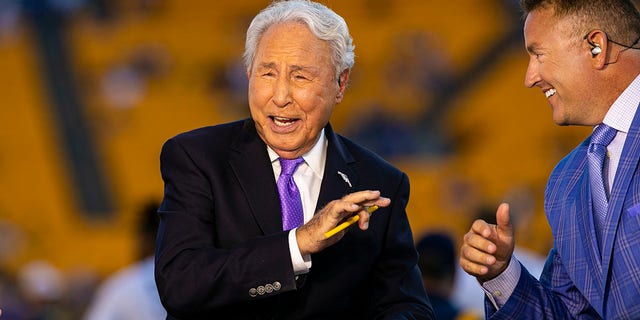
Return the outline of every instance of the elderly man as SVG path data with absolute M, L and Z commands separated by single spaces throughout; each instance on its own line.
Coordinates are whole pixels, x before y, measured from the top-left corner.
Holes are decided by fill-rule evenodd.
M 560 125 L 582 125 L 595 127 L 593 134 L 564 158 L 551 173 L 545 193 L 545 210 L 555 241 L 539 281 L 530 275 L 512 255 L 514 246 L 513 229 L 509 221 L 509 208 L 505 203 L 498 208 L 496 226 L 477 219 L 465 236 L 461 251 L 461 266 L 480 281 L 487 294 L 486 310 L 491 319 L 640 319 L 639 271 L 640 267 L 640 115 L 638 108 L 640 101 L 640 13 L 630 0 L 521 0 L 526 16 L 524 31 L 525 42 L 530 58 L 525 80 L 527 86 L 540 88 L 551 105 L 554 121 Z
M 377 156 L 334 132 L 329 122 L 334 107 L 341 102 L 354 61 L 353 44 L 344 20 L 325 6 L 310 1 L 284 1 L 271 4 L 254 18 L 247 32 L 245 57 L 249 86 L 250 119 L 199 129 L 178 135 L 165 143 L 161 155 L 161 171 L 165 184 L 165 196 L 159 212 L 161 218 L 156 253 L 156 280 L 161 299 L 171 319 L 209 319 L 220 315 L 233 319 L 433 319 L 433 312 L 421 281 L 412 235 L 405 210 L 409 195 L 409 183 L 406 175 Z M 346 219 L 359 220 L 356 226 L 335 233 L 331 230 Z

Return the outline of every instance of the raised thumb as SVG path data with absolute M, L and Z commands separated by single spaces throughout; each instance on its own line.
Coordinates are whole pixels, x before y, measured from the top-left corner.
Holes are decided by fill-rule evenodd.
M 496 220 L 499 231 L 506 234 L 510 236 L 513 234 L 513 230 L 512 225 L 510 221 L 510 217 L 509 204 L 507 203 L 502 203 L 498 208 L 496 214 Z

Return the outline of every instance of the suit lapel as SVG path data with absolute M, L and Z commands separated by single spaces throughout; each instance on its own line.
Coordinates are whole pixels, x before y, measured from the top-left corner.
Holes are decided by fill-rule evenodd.
M 595 227 L 595 219 L 593 211 L 589 178 L 588 175 L 588 171 L 585 166 L 584 173 L 581 178 L 580 186 L 584 186 L 579 190 L 575 190 L 581 194 L 575 198 L 580 200 L 576 202 L 576 214 L 579 228 L 581 235 L 581 237 L 574 239 L 576 248 L 584 248 L 584 256 L 586 256 L 588 265 L 595 266 L 594 274 L 592 274 L 594 282 L 598 283 L 602 273 L 600 254 L 600 249 L 597 238 Z M 588 239 L 587 244 L 581 243 L 581 239 Z
M 356 172 L 351 169 L 350 164 L 355 161 L 342 142 L 342 141 L 334 132 L 330 124 L 325 127 L 325 135 L 328 141 L 326 161 L 320 192 L 316 208 L 316 212 L 325 206 L 329 202 L 333 200 L 338 199 L 349 193 L 353 192 L 358 180 Z
M 253 215 L 256 222 L 265 235 L 282 231 L 282 222 L 280 205 L 273 171 L 264 142 L 260 139 L 255 129 L 255 123 L 249 118 L 245 122 L 242 132 L 231 145 L 233 151 L 229 163 L 247 199 Z M 323 178 L 316 208 L 316 212 L 322 208 L 329 202 L 352 192 L 358 181 L 358 176 L 349 165 L 355 161 L 329 123 L 324 131 L 328 142 L 327 154 Z
M 282 222 L 280 205 L 273 171 L 265 144 L 256 133 L 254 120 L 248 119 L 245 122 L 241 133 L 231 145 L 232 152 L 229 160 L 229 164 L 237 178 L 251 209 L 251 212 L 256 222 L 264 234 L 270 234 L 282 231 Z
M 613 184 L 612 189 L 607 216 L 605 223 L 606 227 L 603 234 L 604 239 L 603 248 L 603 266 L 605 274 L 609 272 L 615 237 L 618 230 L 625 199 L 635 172 L 636 172 L 640 161 L 640 106 L 636 112 L 634 119 L 632 123 L 623 148 L 621 157 Z M 606 281 L 606 276 L 603 280 L 604 285 Z
M 581 159 L 575 171 L 581 173 L 573 185 L 569 186 L 567 192 L 574 193 L 566 199 L 573 199 L 574 203 L 570 203 L 566 206 L 575 211 L 566 213 L 568 218 L 575 217 L 575 225 L 569 222 L 563 222 L 565 239 L 556 244 L 563 247 L 560 252 L 567 270 L 575 284 L 597 310 L 600 310 L 603 302 L 602 296 L 603 290 L 601 285 L 602 271 L 599 248 L 594 226 L 594 217 L 592 211 L 589 180 L 586 160 L 587 144 L 582 144 L 579 148 L 576 158 Z M 580 236 L 575 236 L 572 228 L 576 228 Z M 585 266 L 591 266 L 585 273 Z M 585 244 L 582 239 L 587 240 Z

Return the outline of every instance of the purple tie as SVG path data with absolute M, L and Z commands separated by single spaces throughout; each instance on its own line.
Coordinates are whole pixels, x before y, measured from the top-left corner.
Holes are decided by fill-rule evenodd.
M 592 198 L 592 202 L 593 212 L 596 219 L 596 230 L 600 241 L 602 241 L 602 233 L 608 208 L 608 191 L 605 186 L 605 180 L 603 176 L 604 163 L 607 147 L 611 142 L 618 131 L 604 124 L 600 124 L 594 131 L 592 135 L 588 151 L 589 171 L 589 176 Z
M 298 166 L 304 161 L 303 158 L 287 159 L 279 158 L 282 170 L 280 175 L 277 181 L 277 185 L 282 209 L 282 224 L 285 231 L 295 228 L 303 224 L 304 219 L 301 199 L 299 191 L 293 178 L 293 174 Z

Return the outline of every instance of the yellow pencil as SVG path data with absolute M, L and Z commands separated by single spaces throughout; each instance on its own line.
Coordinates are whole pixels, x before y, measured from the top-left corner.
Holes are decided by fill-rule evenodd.
M 338 225 L 334 228 L 324 234 L 325 238 L 329 238 L 334 235 L 348 227 L 356 222 L 360 219 L 360 216 L 356 214 L 356 215 L 352 216 L 345 221 Z M 373 213 L 375 211 L 379 208 L 376 204 L 372 206 L 368 207 L 367 210 L 369 213 Z

